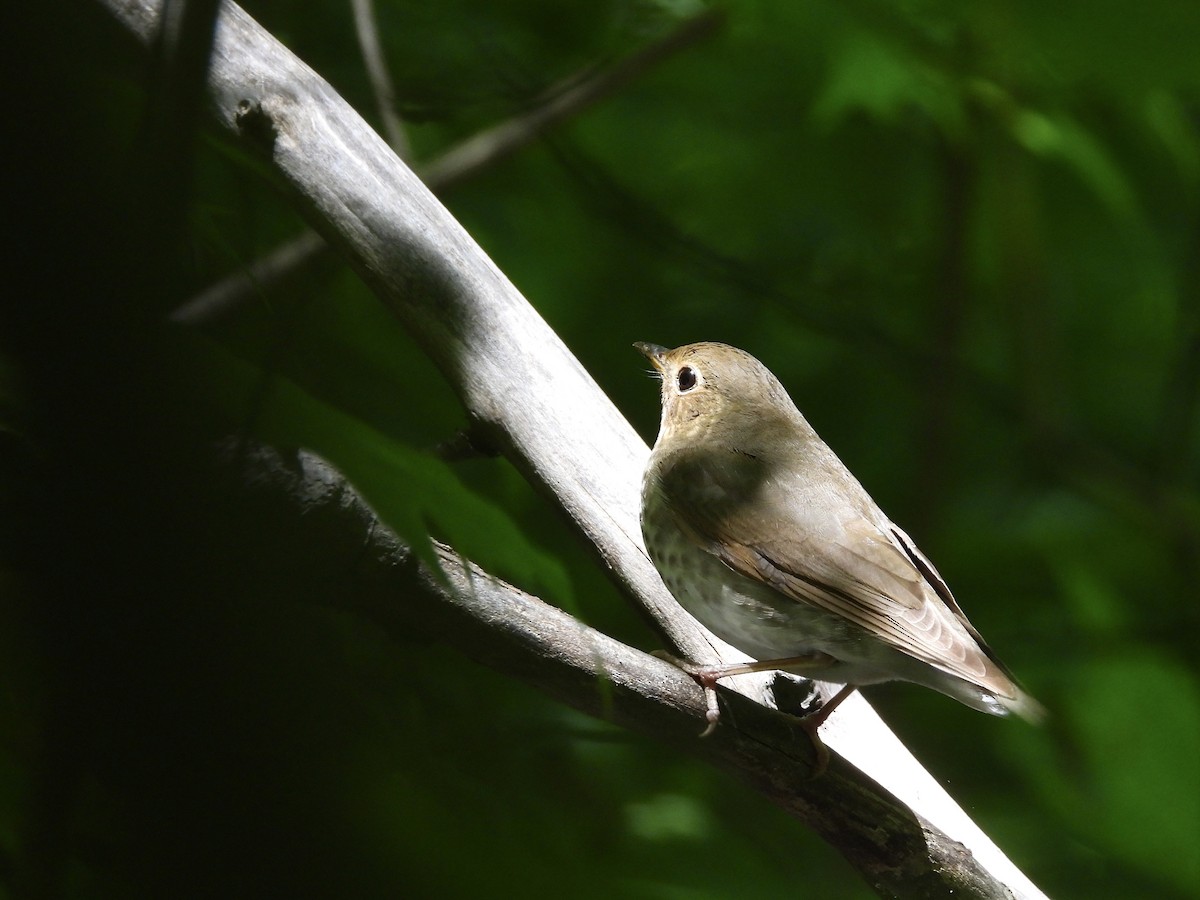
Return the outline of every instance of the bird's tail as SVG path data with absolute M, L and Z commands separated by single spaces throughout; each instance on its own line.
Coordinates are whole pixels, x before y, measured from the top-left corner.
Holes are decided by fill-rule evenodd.
M 1047 716 L 1047 712 L 1044 706 L 1022 689 L 1017 687 L 1015 697 L 992 695 L 992 700 L 999 708 L 995 714 L 1002 715 L 1016 715 L 1033 724 L 1041 724 Z

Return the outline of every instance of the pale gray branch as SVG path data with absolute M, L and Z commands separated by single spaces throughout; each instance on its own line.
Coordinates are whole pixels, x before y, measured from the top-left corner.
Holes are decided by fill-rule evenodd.
M 212 108 L 219 122 L 259 150 L 317 229 L 336 246 L 440 368 L 488 443 L 502 450 L 534 484 L 553 497 L 597 551 L 615 582 L 644 605 L 671 643 L 692 659 L 705 662 L 733 657 L 673 601 L 646 556 L 638 524 L 639 481 L 649 450 L 561 341 L 432 194 L 334 90 L 232 3 L 225 4 L 219 21 L 209 79 Z M 830 749 L 884 787 L 911 811 L 909 817 L 963 845 L 1003 891 L 983 890 L 977 896 L 1041 897 L 1040 892 L 1017 870 L 906 751 L 861 698 L 840 708 L 825 726 Z M 846 826 L 857 820 L 888 832 L 894 820 L 874 821 L 877 808 L 851 790 L 830 796 L 810 814 Z M 161 5 L 153 0 L 99 0 L 142 40 L 152 39 Z M 747 775 L 764 792 L 792 791 L 802 772 L 781 758 L 757 764 L 771 774 L 765 784 Z M 800 754 L 801 738 L 755 725 L 738 747 L 788 748 Z M 899 829 L 894 837 L 910 850 L 913 872 L 931 866 L 925 842 L 909 845 Z M 741 730 L 757 719 L 736 695 L 729 695 Z M 760 681 L 741 686 L 754 700 L 763 698 Z M 817 826 L 830 841 L 843 831 L 831 825 Z M 838 847 L 853 860 L 853 848 Z

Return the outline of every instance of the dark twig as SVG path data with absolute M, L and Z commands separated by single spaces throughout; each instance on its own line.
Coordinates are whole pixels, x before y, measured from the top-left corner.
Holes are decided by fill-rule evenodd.
M 434 190 L 444 190 L 457 184 L 530 143 L 548 129 L 615 93 L 654 66 L 714 33 L 724 21 L 724 15 L 716 10 L 708 10 L 687 21 L 664 39 L 633 54 L 611 67 L 583 80 L 571 79 L 567 86 L 559 86 L 548 91 L 544 100 L 525 113 L 477 134 L 455 146 L 421 170 L 422 177 Z
M 172 312 L 168 319 L 177 323 L 195 326 L 219 321 L 241 306 L 252 296 L 262 296 L 268 293 L 271 287 L 301 272 L 320 257 L 329 245 L 314 231 L 306 230 L 297 237 L 277 248 L 258 260 L 212 285 Z
M 407 161 L 411 158 L 411 149 L 403 122 L 396 112 L 395 91 L 380 37 L 374 9 L 373 0 L 350 0 L 355 24 L 356 32 L 366 71 L 374 93 L 378 112 L 386 140 L 400 158 Z

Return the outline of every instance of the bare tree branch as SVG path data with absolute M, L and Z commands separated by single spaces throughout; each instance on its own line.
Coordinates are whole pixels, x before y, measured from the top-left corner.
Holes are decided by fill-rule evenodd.
M 210 99 L 218 121 L 258 148 L 310 220 L 342 253 L 445 374 L 488 443 L 501 449 L 532 483 L 552 496 L 596 549 L 615 582 L 644 605 L 671 643 L 692 659 L 704 662 L 739 658 L 686 615 L 667 592 L 645 554 L 638 524 L 639 483 L 649 450 L 565 346 L 423 184 L 329 86 L 232 3 L 223 4 L 209 76 Z M 827 724 L 826 741 L 835 754 L 884 787 L 912 812 L 909 817 L 949 836 L 1015 897 L 1042 896 L 903 748 L 864 700 L 843 705 Z M 811 814 L 829 821 L 820 833 L 833 842 L 857 820 L 886 831 L 909 850 L 909 872 L 933 867 L 926 844 L 910 844 L 893 819 L 873 820 L 879 809 L 854 790 L 828 796 Z M 99 0 L 133 33 L 148 42 L 157 28 L 161 3 L 150 0 Z M 726 692 L 746 741 L 732 758 L 746 757 L 759 744 L 801 747 L 799 737 L 770 736 L 770 725 L 746 725 L 756 719 L 751 705 Z M 788 789 L 802 773 L 798 768 L 772 772 L 758 787 L 766 792 Z M 766 675 L 733 685 L 755 702 L 770 701 Z M 850 860 L 858 858 L 853 847 L 838 845 Z M 645 677 L 666 677 L 659 666 Z M 986 890 L 976 896 L 1006 896 Z

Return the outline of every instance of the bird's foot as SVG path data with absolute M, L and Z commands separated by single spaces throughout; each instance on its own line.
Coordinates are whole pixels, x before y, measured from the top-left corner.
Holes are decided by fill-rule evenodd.
M 827 770 L 830 760 L 830 751 L 819 735 L 819 729 L 838 706 L 857 689 L 857 685 L 844 685 L 834 696 L 814 712 L 799 719 L 800 725 L 809 736 L 815 752 L 814 766 L 809 778 L 818 778 Z
M 705 690 L 707 726 L 699 737 L 709 737 L 715 730 L 721 717 L 715 687 L 719 679 L 735 675 L 778 669 L 794 670 L 827 665 L 831 658 L 824 654 L 817 654 L 728 665 L 700 665 L 679 658 L 663 650 L 657 650 L 653 655 L 674 665 L 690 676 Z M 833 697 L 814 712 L 799 718 L 800 725 L 810 738 L 815 752 L 814 766 L 810 778 L 820 777 L 827 769 L 831 758 L 829 750 L 819 735 L 819 728 L 839 705 L 856 690 L 856 685 L 845 685 Z
M 657 650 L 651 654 L 670 663 L 683 671 L 695 680 L 703 689 L 706 703 L 706 727 L 700 734 L 701 739 L 714 733 L 720 720 L 720 711 L 715 686 L 718 679 L 724 677 L 722 671 L 726 667 L 716 666 L 703 666 L 686 661 L 663 650 Z
M 830 752 L 827 746 L 821 738 L 818 729 L 824 720 L 819 711 L 799 720 L 801 728 L 807 733 L 811 741 L 815 754 L 815 758 L 812 770 L 809 774 L 809 779 L 815 779 L 821 777 L 827 769 L 830 761 Z M 811 721 L 819 717 L 821 721 Z

